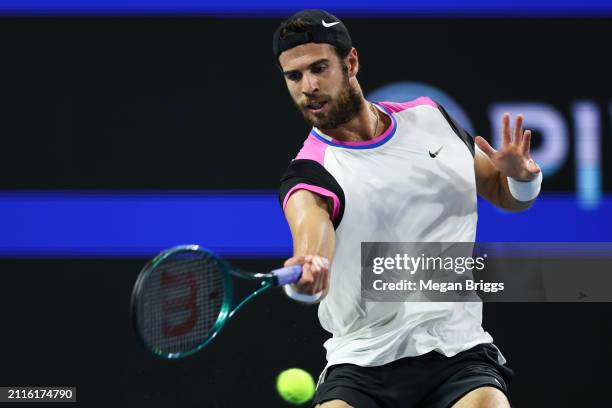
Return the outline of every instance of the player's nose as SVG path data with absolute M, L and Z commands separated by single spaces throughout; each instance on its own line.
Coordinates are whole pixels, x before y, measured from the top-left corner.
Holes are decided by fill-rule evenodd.
M 317 92 L 318 90 L 319 92 L 319 84 L 318 80 L 314 75 L 306 74 L 305 74 L 303 78 L 302 85 L 302 92 L 306 95 L 312 94 Z

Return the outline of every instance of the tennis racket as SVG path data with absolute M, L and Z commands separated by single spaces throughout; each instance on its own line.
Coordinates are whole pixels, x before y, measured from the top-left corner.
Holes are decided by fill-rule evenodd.
M 176 246 L 164 251 L 147 263 L 139 275 L 133 289 L 131 300 L 131 317 L 138 338 L 144 347 L 155 355 L 167 359 L 177 359 L 187 357 L 199 351 L 211 342 L 235 313 L 251 299 L 274 286 L 280 286 L 296 282 L 300 279 L 302 269 L 301 265 L 282 268 L 266 273 L 249 273 L 233 267 L 212 253 L 196 245 Z M 260 286 L 239 302 L 234 302 L 232 277 L 260 281 Z M 317 300 L 315 295 L 304 299 Z

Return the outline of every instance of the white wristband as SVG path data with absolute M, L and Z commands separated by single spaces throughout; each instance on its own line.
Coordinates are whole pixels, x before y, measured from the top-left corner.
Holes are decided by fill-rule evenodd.
M 283 290 L 288 297 L 299 302 L 312 304 L 316 303 L 320 300 L 322 293 L 320 292 L 313 295 L 303 294 L 296 291 L 292 284 L 288 284 L 283 286 Z
M 521 181 L 516 180 L 510 177 L 507 177 L 509 189 L 512 195 L 516 200 L 525 202 L 530 201 L 536 198 L 540 191 L 543 177 L 542 175 L 542 171 L 540 171 L 535 179 L 527 182 Z

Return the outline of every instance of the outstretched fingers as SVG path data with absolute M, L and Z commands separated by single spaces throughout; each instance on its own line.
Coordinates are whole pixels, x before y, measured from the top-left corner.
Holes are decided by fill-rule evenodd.
M 516 116 L 515 123 L 513 141 L 514 145 L 519 146 L 521 145 L 523 138 L 523 131 L 522 127 L 523 121 L 523 115 L 520 114 Z
M 512 139 L 510 125 L 510 116 L 507 112 L 503 114 L 502 119 L 502 147 L 507 145 L 511 143 Z
M 528 156 L 530 151 L 531 135 L 531 131 L 527 129 L 524 133 L 523 142 L 521 146 L 522 152 L 523 154 Z
M 490 158 L 492 159 L 497 152 L 484 138 L 480 136 L 476 136 L 475 141 L 476 144 L 480 149 L 484 153 Z

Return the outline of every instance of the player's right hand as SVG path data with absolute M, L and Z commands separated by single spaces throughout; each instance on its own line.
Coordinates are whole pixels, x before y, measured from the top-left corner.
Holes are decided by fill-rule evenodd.
M 303 294 L 312 295 L 320 293 L 324 295 L 327 291 L 329 284 L 329 260 L 321 256 L 315 255 L 303 255 L 299 256 L 295 256 L 286 260 L 284 264 L 285 267 L 295 265 L 302 265 L 302 274 L 300 280 L 293 285 L 296 291 Z

